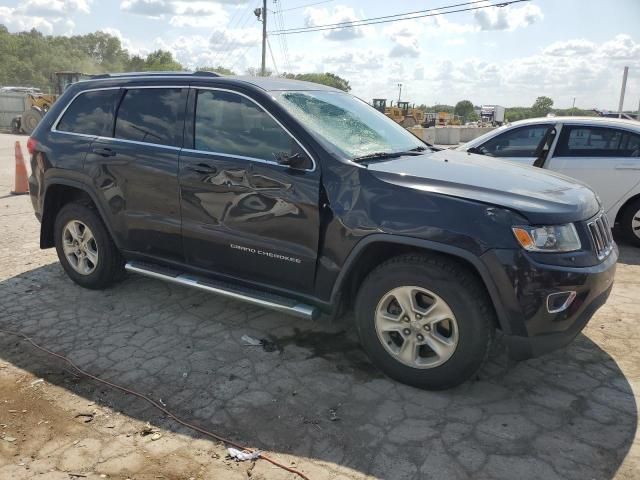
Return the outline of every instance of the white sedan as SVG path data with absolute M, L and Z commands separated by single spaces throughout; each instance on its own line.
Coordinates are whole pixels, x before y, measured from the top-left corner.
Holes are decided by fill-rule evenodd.
M 511 123 L 492 131 L 458 147 L 457 150 L 480 154 L 552 170 L 582 181 L 590 186 L 597 192 L 611 224 L 618 223 L 627 239 L 640 247 L 640 121 L 594 117 L 547 117 L 523 120 Z

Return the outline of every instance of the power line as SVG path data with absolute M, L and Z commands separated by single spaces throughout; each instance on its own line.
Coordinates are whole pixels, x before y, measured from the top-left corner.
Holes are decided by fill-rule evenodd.
M 464 6 L 479 4 L 486 4 L 486 0 L 475 0 L 472 1 L 429 9 L 406 12 L 399 14 L 388 15 L 366 19 L 340 22 L 331 24 L 327 24 L 314 26 L 293 28 L 279 32 L 280 33 L 297 30 L 306 29 L 306 28 L 311 29 L 325 27 L 329 27 L 348 26 L 359 23 L 400 17 L 405 17 L 411 15 L 416 15 L 431 12 L 437 12 L 441 10 L 446 10 Z M 413 18 L 421 18 L 419 17 L 410 17 Z M 491 7 L 495 5 L 487 5 Z M 519 0 L 522 1 L 529 1 L 527 0 Z
M 273 53 L 268 36 L 266 39 L 268 47 L 271 57 L 273 65 L 277 75 L 279 76 L 280 75 L 277 67 L 275 59 Z
M 235 49 L 233 45 L 235 41 L 232 37 L 231 30 L 229 35 L 224 44 L 226 47 L 219 53 L 223 56 L 221 58 L 215 57 L 220 60 L 220 63 L 226 62 L 229 57 Z M 243 23 L 236 26 L 236 29 L 240 30 L 244 29 L 244 28 L 252 17 L 253 12 L 251 8 L 250 8 L 244 12 L 250 15 L 243 15 L 244 21 Z M 246 47 L 245 51 L 249 49 Z
M 243 51 L 240 55 L 238 55 L 236 59 L 233 63 L 229 68 L 231 71 L 235 67 L 239 60 L 244 59 L 247 53 L 251 48 L 255 47 L 255 45 L 248 45 Z
M 288 47 L 286 36 L 282 35 L 277 36 L 280 47 L 287 70 L 291 71 L 291 66 Z M 274 0 L 274 2 L 279 8 L 274 12 L 274 16 L 276 20 L 277 27 L 281 30 L 285 29 L 284 19 L 282 13 L 282 0 Z
M 223 40 L 218 50 L 213 58 L 213 62 L 216 62 L 223 51 L 223 48 L 226 43 L 228 39 L 224 37 L 224 30 L 220 30 L 214 34 L 216 42 Z M 238 17 L 238 13 L 242 11 L 238 8 L 230 20 L 227 28 L 229 29 L 233 28 L 234 21 L 238 20 L 238 23 L 243 16 L 243 15 Z M 211 43 L 214 39 L 213 37 L 210 40 Z M 243 12 L 246 14 L 246 11 Z M 217 65 L 213 65 L 214 67 Z
M 458 6 L 469 5 L 480 3 L 487 3 L 483 0 L 472 2 L 468 2 L 460 4 L 413 12 L 407 12 L 407 13 L 367 19 L 308 27 L 302 27 L 268 32 L 273 35 L 287 35 L 291 34 L 313 32 L 346 28 L 352 28 L 369 25 L 387 23 L 429 17 L 440 16 L 448 14 L 479 10 L 494 7 L 505 7 L 512 4 L 529 1 L 531 0 L 512 0 L 494 4 L 471 7 L 454 10 L 449 10 Z M 427 13 L 415 16 L 414 13 L 433 12 L 436 13 Z M 439 10 L 448 10 L 443 13 Z M 393 17 L 404 17 L 402 18 L 396 18 L 390 19 Z M 406 15 L 413 15 L 409 17 Z
M 306 4 L 282 10 L 283 12 L 296 10 L 312 6 L 329 3 L 333 1 L 334 0 L 323 0 L 325 1 L 320 1 L 313 3 Z

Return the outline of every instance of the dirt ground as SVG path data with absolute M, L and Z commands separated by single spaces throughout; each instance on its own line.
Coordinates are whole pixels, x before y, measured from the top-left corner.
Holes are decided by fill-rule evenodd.
M 65 355 L 92 374 L 147 395 L 188 421 L 242 443 L 263 450 L 282 463 L 299 469 L 312 479 L 568 479 L 640 479 L 640 439 L 637 406 L 640 395 L 640 250 L 622 244 L 615 288 L 610 299 L 571 346 L 542 358 L 509 364 L 499 343 L 478 379 L 446 392 L 424 392 L 388 380 L 370 365 L 359 348 L 348 319 L 340 323 L 307 322 L 193 290 L 133 275 L 109 290 L 96 292 L 80 289 L 65 276 L 53 251 L 38 249 L 38 226 L 28 196 L 9 196 L 13 183 L 13 141 L 27 138 L 0 134 L 0 328 L 26 333 L 44 347 Z M 71 368 L 15 337 L 0 334 L 0 479 L 243 479 L 292 479 L 296 477 L 264 461 L 238 463 L 226 458 L 226 447 L 176 423 L 145 402 L 75 374 Z M 269 339 L 273 348 L 245 346 L 242 335 Z

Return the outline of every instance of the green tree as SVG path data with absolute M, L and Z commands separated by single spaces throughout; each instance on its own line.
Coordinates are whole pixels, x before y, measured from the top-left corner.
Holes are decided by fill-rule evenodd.
M 316 83 L 325 85 L 339 89 L 347 92 L 351 90 L 351 87 L 348 80 L 332 73 L 326 72 L 328 73 L 315 73 L 293 74 L 286 74 L 282 75 L 286 78 Z
M 202 71 L 213 72 L 218 73 L 222 75 L 236 75 L 236 73 L 230 69 L 219 65 L 216 67 L 208 66 L 196 67 L 195 71 Z
M 178 71 L 183 70 L 183 66 L 179 62 L 175 61 L 171 52 L 159 49 L 149 54 L 145 60 L 143 71 Z
M 256 77 L 261 76 L 261 69 L 255 68 L 256 67 L 251 67 L 246 69 L 246 74 L 250 76 Z M 265 77 L 269 77 L 272 76 L 272 71 L 268 69 L 265 69 Z
M 552 99 L 546 96 L 538 96 L 531 108 L 531 110 L 534 116 L 545 116 L 550 113 L 554 103 Z
M 474 112 L 474 106 L 472 102 L 468 100 L 461 100 L 455 105 L 454 110 L 454 114 L 469 120 L 470 115 Z

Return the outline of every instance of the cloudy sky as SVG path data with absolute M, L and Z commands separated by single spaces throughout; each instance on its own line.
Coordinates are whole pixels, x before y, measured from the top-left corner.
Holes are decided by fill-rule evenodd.
M 477 104 L 528 105 L 540 94 L 552 97 L 557 107 L 570 107 L 575 96 L 577 107 L 617 109 L 623 66 L 630 66 L 625 109 L 637 109 L 640 96 L 640 0 L 533 0 L 502 8 L 494 8 L 345 29 L 269 37 L 276 64 L 268 54 L 268 67 L 273 70 L 292 72 L 330 71 L 347 78 L 353 87 L 353 93 L 367 100 L 376 97 L 397 98 L 398 82 L 403 83 L 403 99 L 418 103 L 453 103 L 465 97 Z M 101 30 L 117 35 L 131 52 L 143 54 L 158 48 L 169 49 L 185 66 L 222 65 L 239 72 L 260 65 L 261 25 L 252 13 L 262 0 L 211 0 L 205 1 L 157 0 L 0 0 L 0 22 L 12 31 L 34 28 L 48 34 L 78 34 Z M 270 30 L 329 24 L 442 7 L 464 1 L 354 0 L 268 0 Z

